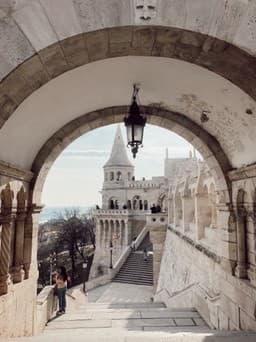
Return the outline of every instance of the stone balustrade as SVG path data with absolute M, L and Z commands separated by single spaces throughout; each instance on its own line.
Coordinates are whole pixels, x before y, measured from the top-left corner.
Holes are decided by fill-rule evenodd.
M 94 214 L 98 216 L 110 216 L 108 215 L 115 216 L 128 216 L 130 211 L 125 209 L 98 209 L 94 211 Z
M 53 286 L 46 286 L 40 293 L 37 297 L 37 313 L 35 329 L 35 333 L 40 333 L 44 330 L 45 326 L 49 320 L 50 320 L 57 309 L 57 298 L 58 297 L 54 296 Z

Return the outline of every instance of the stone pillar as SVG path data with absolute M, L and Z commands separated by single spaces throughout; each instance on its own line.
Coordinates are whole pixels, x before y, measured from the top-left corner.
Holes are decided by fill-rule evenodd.
M 241 206 L 237 208 L 237 264 L 235 272 L 235 275 L 240 278 L 247 278 L 247 264 L 246 255 L 247 251 L 246 244 L 246 240 L 247 218 L 247 213 L 246 209 L 242 206 Z
M 168 199 L 168 224 L 173 224 L 174 222 L 174 210 L 173 199 L 174 198 L 170 197 Z
M 232 274 L 234 274 L 236 263 L 237 265 L 237 246 L 236 223 L 236 217 L 234 212 L 228 206 L 224 205 L 217 204 L 218 216 L 218 227 L 221 231 L 222 240 L 219 253 L 221 257 L 221 265 L 224 270 Z
M 38 233 L 39 217 L 42 207 L 33 205 L 28 211 L 25 221 L 24 234 L 24 262 L 25 280 L 33 276 L 37 278 L 37 260 L 38 238 Z
M 126 228 L 127 240 L 127 244 L 126 244 L 127 246 L 131 244 L 132 238 L 132 223 L 129 219 L 126 223 Z
M 163 226 L 158 225 L 160 226 L 153 226 L 149 227 L 150 239 L 152 243 L 153 247 L 153 278 L 154 288 L 156 291 L 160 271 L 161 261 L 164 247 L 164 243 L 166 238 L 167 225 L 161 225 Z
M 173 216 L 174 220 L 173 218 L 174 227 L 180 226 L 179 225 L 179 219 L 178 210 L 179 210 L 177 205 L 177 201 L 176 198 L 177 194 L 176 193 L 174 198 L 173 205 L 173 211 L 174 215 Z
M 109 230 L 109 224 L 107 220 L 106 219 L 103 226 L 102 241 L 102 248 L 105 249 L 106 249 L 106 245 L 107 233 L 107 227 Z
M 99 245 L 102 249 L 104 246 L 104 238 L 105 224 L 105 219 L 102 223 L 100 231 L 100 245 Z
M 204 236 L 205 221 L 206 207 L 208 207 L 208 201 L 206 196 L 203 195 L 205 194 L 196 193 L 195 198 L 195 216 L 196 232 L 196 236 L 198 240 L 202 239 Z
M 25 212 L 18 212 L 17 215 L 15 229 L 16 227 L 15 242 L 14 264 L 13 273 L 13 282 L 16 283 L 21 282 L 24 278 L 25 273 L 23 268 L 24 262 L 24 240 L 25 220 L 26 216 Z
M 10 284 L 11 284 L 11 280 L 9 271 L 10 267 L 11 251 L 11 214 L 1 219 L 2 223 L 1 245 L 0 258 L 0 295 L 3 295 L 8 293 L 8 289 Z
M 188 196 L 184 195 L 182 199 L 183 211 L 182 209 L 183 215 L 183 231 L 184 233 L 189 230 L 190 226 L 189 227 L 190 221 L 190 219 L 192 215 L 193 210 L 194 210 L 193 206 L 194 206 L 193 200 L 191 196 Z

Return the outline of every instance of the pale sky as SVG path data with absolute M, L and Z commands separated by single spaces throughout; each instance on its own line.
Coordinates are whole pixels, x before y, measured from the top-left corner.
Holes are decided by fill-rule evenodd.
M 93 130 L 77 139 L 62 152 L 53 165 L 47 177 L 44 187 L 42 197 L 42 203 L 48 206 L 92 206 L 96 204 L 101 205 L 101 196 L 99 192 L 101 190 L 103 181 L 103 167 L 109 157 L 116 131 L 117 125 L 110 125 Z M 146 125 L 144 133 L 144 137 L 143 148 L 139 149 L 136 159 L 133 159 L 130 151 L 127 147 L 128 156 L 135 166 L 135 175 L 137 180 L 143 177 L 150 179 L 154 176 L 163 176 L 164 172 L 164 161 L 166 148 L 168 147 L 169 153 L 169 158 L 184 157 L 189 157 L 189 151 L 194 148 L 187 141 L 175 134 L 165 129 L 150 125 Z M 126 133 L 123 123 L 121 126 L 124 140 L 126 144 Z

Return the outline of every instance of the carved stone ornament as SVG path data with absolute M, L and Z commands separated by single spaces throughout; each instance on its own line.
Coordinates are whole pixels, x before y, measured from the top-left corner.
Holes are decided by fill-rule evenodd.
M 157 9 L 157 1 L 159 0 L 135 0 L 135 7 L 136 19 L 139 21 L 145 21 L 147 22 L 151 20 L 156 17 Z

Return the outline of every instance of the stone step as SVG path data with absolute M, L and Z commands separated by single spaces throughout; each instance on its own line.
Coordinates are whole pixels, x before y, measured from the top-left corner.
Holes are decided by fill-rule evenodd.
M 133 280 L 135 281 L 125 279 L 121 280 L 123 279 L 119 280 L 121 279 L 117 279 L 112 282 L 123 284 L 130 284 L 137 285 L 152 286 L 153 284 L 153 282 L 149 282 L 141 281 L 137 280 L 139 281 Z
M 90 310 L 94 310 L 113 309 L 111 310 L 120 309 L 129 309 L 127 308 L 134 309 L 138 309 L 142 310 L 155 309 L 155 308 L 160 309 L 166 309 L 166 307 L 164 303 L 160 302 L 154 302 L 150 303 L 146 302 L 130 302 L 126 303 L 87 303 L 79 306 L 80 309 Z M 189 308 L 189 310 L 194 311 L 196 311 L 192 308 Z M 171 309 L 174 310 L 175 312 L 175 309 Z
M 115 279 L 115 283 L 118 280 L 126 281 L 127 279 L 127 282 L 142 282 L 140 281 L 145 282 L 151 284 L 153 283 L 153 277 L 148 277 L 150 276 L 145 277 L 141 276 L 135 277 L 128 276 L 120 274 L 121 275 L 118 275 Z
M 153 285 L 153 256 L 149 254 L 147 261 L 144 260 L 144 254 L 140 252 L 132 252 L 118 273 L 113 281 L 114 282 L 132 284 L 151 286 Z
M 80 308 L 80 312 L 70 313 L 60 316 L 48 323 L 46 331 L 53 330 L 85 329 L 109 329 L 113 332 L 114 329 L 134 330 L 145 331 L 152 331 L 157 330 L 161 327 L 163 329 L 167 329 L 185 327 L 192 329 L 200 327 L 208 328 L 206 324 L 195 310 L 172 310 L 168 308 L 158 307 L 153 307 L 152 302 L 150 306 L 140 307 L 141 303 L 138 303 L 138 307 L 134 310 L 134 306 L 129 308 L 118 308 L 112 309 L 100 306 L 101 310 L 98 312 L 98 305 L 91 306 L 90 310 L 87 306 L 87 310 Z
M 154 331 L 144 330 L 144 331 L 139 328 L 128 329 L 117 328 L 113 329 L 105 328 L 100 329 L 95 328 L 85 329 L 67 329 L 63 330 L 59 329 L 53 330 L 48 330 L 42 335 L 31 338 L 12 338 L 9 342 L 54 342 L 59 341 L 82 342 L 88 341 L 89 342 L 256 342 L 256 334 L 248 332 L 218 332 L 200 327 L 190 328 L 181 328 L 177 327 L 166 329 L 163 327 L 155 327 Z M 2 339 L 0 337 L 0 342 L 7 342 L 10 340 Z
M 139 277 L 145 277 L 143 278 L 148 277 L 148 278 L 152 277 L 152 273 L 140 272 L 134 272 L 133 274 L 131 270 L 126 272 L 125 271 L 119 272 L 118 275 L 123 275 L 129 277 L 129 276 L 131 277 L 136 274 L 138 278 Z
M 129 309 L 121 309 L 117 310 L 109 309 L 110 310 L 105 309 L 100 311 L 94 311 L 92 310 L 84 312 L 84 310 L 78 311 L 75 313 L 68 313 L 59 317 L 57 321 L 73 321 L 77 320 L 82 321 L 82 320 L 101 319 L 108 319 L 115 320 L 124 319 L 128 320 L 133 319 L 164 319 L 168 318 L 175 319 L 188 319 L 192 318 L 197 320 L 197 325 L 205 325 L 202 320 L 200 321 L 201 318 L 198 312 L 194 311 L 175 311 L 168 309 L 161 310 L 155 309 L 137 309 L 133 310 Z

